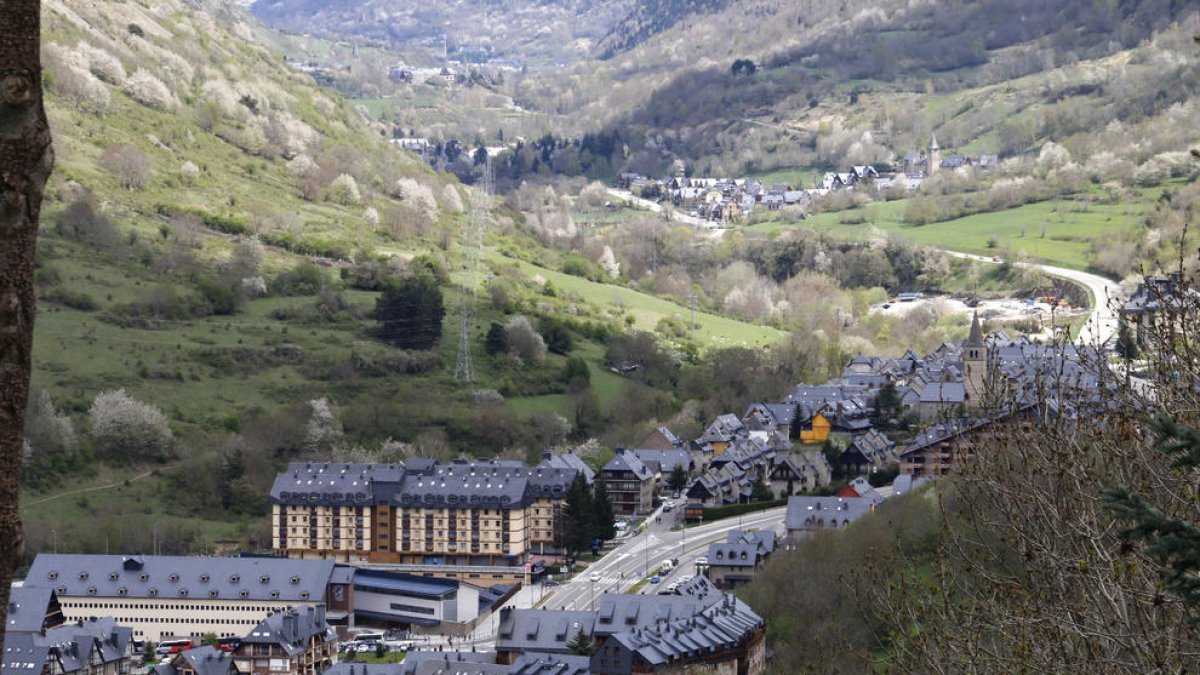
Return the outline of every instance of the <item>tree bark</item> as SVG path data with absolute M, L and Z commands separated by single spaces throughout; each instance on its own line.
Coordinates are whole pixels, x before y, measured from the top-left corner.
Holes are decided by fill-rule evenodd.
M 7 612 L 11 579 L 19 560 L 22 544 L 18 487 L 23 445 L 24 420 L 30 380 L 32 335 L 35 313 L 33 267 L 38 223 L 44 188 L 53 164 L 50 131 L 43 107 L 40 56 L 40 0 L 0 0 L 0 93 L 0 612 Z M 4 637 L 4 621 L 0 621 L 0 645 Z

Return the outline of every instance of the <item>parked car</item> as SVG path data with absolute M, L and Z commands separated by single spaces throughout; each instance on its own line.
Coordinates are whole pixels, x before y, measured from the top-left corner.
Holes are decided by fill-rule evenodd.
M 601 579 L 601 575 L 597 572 L 592 572 L 589 577 L 592 582 L 599 582 Z
M 658 575 L 657 575 L 650 577 L 649 582 L 649 583 L 654 584 L 656 584 L 660 583 L 661 579 Z
M 709 562 L 707 556 L 700 556 L 696 558 L 695 563 L 698 566 L 708 566 Z
M 672 502 L 668 502 L 664 505 L 663 510 L 665 512 L 670 512 L 674 510 L 674 505 Z
M 548 587 L 558 587 L 562 583 L 554 579 L 547 579 L 542 582 L 543 586 Z

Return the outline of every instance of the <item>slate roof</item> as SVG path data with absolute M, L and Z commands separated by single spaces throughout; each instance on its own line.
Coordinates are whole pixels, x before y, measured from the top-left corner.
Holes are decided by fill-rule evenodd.
M 300 560 L 270 557 L 131 556 L 40 553 L 35 559 L 25 580 L 26 587 L 54 588 L 59 596 L 146 597 L 173 598 L 187 597 L 306 602 L 321 602 L 334 569 L 333 561 Z
M 6 618 L 6 633 L 36 632 L 41 631 L 47 618 L 47 611 L 55 598 L 53 589 L 48 587 L 15 586 L 11 588 L 9 606 Z
M 156 675 L 178 675 L 181 671 L 180 666 L 185 666 L 197 675 L 237 675 L 232 656 L 226 652 L 209 645 L 205 645 L 180 652 L 169 663 L 156 666 L 152 671 Z
M 699 653 L 731 649 L 742 643 L 748 635 L 763 625 L 763 620 L 744 603 L 731 595 L 725 595 L 718 602 L 689 617 L 663 621 L 635 630 L 629 630 L 612 635 L 609 639 L 616 641 L 653 667 L 659 666 Z M 647 596 L 670 599 L 675 596 Z
M 728 567 L 754 567 L 773 552 L 775 545 L 774 533 L 767 531 L 735 531 L 728 532 L 726 541 L 710 543 L 707 555 L 710 565 Z
M 685 471 L 689 470 L 691 465 L 691 458 L 689 453 L 683 449 L 664 450 L 648 449 L 638 449 L 633 451 L 634 455 L 649 467 L 657 467 L 658 471 L 664 475 L 672 472 L 676 466 L 682 466 Z
M 278 474 L 271 490 L 270 497 L 274 504 L 302 498 L 309 503 L 316 504 L 363 505 L 374 503 L 373 485 L 377 482 L 398 482 L 405 473 L 404 465 L 395 464 L 319 463 L 290 463 L 286 472 Z
M 590 657 L 574 654 L 559 654 L 549 655 L 537 653 L 526 653 L 519 656 L 510 667 L 509 675 L 587 675 L 590 671 Z
M 354 580 L 355 589 L 375 590 L 434 600 L 443 600 L 456 595 L 459 588 L 458 582 L 435 578 L 364 568 L 357 570 Z
M 574 470 L 583 473 L 586 481 L 590 484 L 594 481 L 595 473 L 588 464 L 572 451 L 568 450 L 567 452 L 560 454 L 554 454 L 548 451 L 543 454 L 543 460 L 538 468 Z
M 270 614 L 242 639 L 242 644 L 268 644 L 278 646 L 291 656 L 303 653 L 308 649 L 309 640 L 315 636 L 333 640 L 333 634 L 325 619 L 324 605 L 315 608 L 289 609 Z
M 65 674 L 89 668 L 89 662 L 94 652 L 104 664 L 120 661 L 131 651 L 132 629 L 118 625 L 112 617 L 104 617 L 70 623 L 40 633 L 5 634 L 3 657 L 0 661 L 0 672 L 4 675 L 40 675 L 47 666 L 48 660 L 57 658 Z
M 963 403 L 966 399 L 966 387 L 960 382 L 931 382 L 922 389 L 920 403 Z
M 496 651 L 559 653 L 569 652 L 568 645 L 580 630 L 591 636 L 596 618 L 596 611 L 584 611 L 505 608 L 501 610 L 496 639 Z
M 605 636 L 647 627 L 662 621 L 672 621 L 695 616 L 700 611 L 721 599 L 720 592 L 708 592 L 706 587 L 696 586 L 691 594 L 675 595 L 607 594 L 598 598 L 598 607 L 593 632 L 595 636 Z
M 926 483 L 932 481 L 932 478 L 927 476 L 915 477 L 909 474 L 900 474 L 894 480 L 892 486 L 892 496 L 898 496 L 912 491 L 920 487 Z
M 811 529 L 822 527 L 809 520 L 819 518 L 828 524 L 835 521 L 839 524 L 844 521 L 852 522 L 872 511 L 874 506 L 869 500 L 859 497 L 793 496 L 789 498 L 785 518 L 785 524 L 788 531 Z
M 632 472 L 639 480 L 644 481 L 649 480 L 653 478 L 653 474 L 645 464 L 632 452 L 628 452 L 623 449 L 618 449 L 616 455 L 602 469 L 602 473 Z

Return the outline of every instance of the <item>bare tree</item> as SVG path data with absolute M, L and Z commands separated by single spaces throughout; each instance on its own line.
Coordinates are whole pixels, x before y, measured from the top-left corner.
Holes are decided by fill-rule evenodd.
M 18 484 L 22 456 L 24 420 L 31 372 L 32 331 L 35 315 L 33 266 L 40 209 L 46 183 L 53 165 L 50 131 L 42 101 L 40 55 L 40 0 L 1 0 L 0 9 L 0 69 L 0 608 L 7 608 L 12 576 L 19 559 L 22 544 Z M 0 645 L 4 637 L 4 626 L 0 624 Z

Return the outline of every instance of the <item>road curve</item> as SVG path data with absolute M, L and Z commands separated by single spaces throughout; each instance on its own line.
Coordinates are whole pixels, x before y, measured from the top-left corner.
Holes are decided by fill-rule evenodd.
M 1107 344 L 1117 333 L 1117 315 L 1114 309 L 1116 305 L 1117 283 L 1113 281 L 1097 275 L 1071 269 L 1034 263 L 1014 263 L 1021 267 L 1038 269 L 1046 274 L 1070 280 L 1080 284 L 1088 289 L 1092 296 L 1093 311 L 1088 321 L 1081 329 L 1076 339 L 1086 344 Z M 959 258 L 992 264 L 998 264 L 997 260 L 991 257 L 946 250 L 947 254 Z
M 1118 283 L 1097 275 L 1072 269 L 1033 263 L 1014 263 L 1019 266 L 1038 269 L 1046 274 L 1070 280 L 1086 287 L 1092 296 L 1093 311 L 1088 321 L 1081 329 L 1076 339 L 1086 344 L 1105 345 L 1113 339 L 1117 331 L 1117 315 L 1114 309 Z M 725 230 L 714 226 L 713 222 L 690 216 L 677 210 L 670 214 L 671 219 L 694 227 L 697 231 L 718 239 L 724 236 Z M 654 201 L 636 197 L 630 191 L 611 188 L 607 192 L 612 196 L 626 201 L 656 213 L 662 213 L 662 206 Z M 945 250 L 947 254 L 956 257 L 996 265 L 999 261 L 992 257 L 961 252 Z

